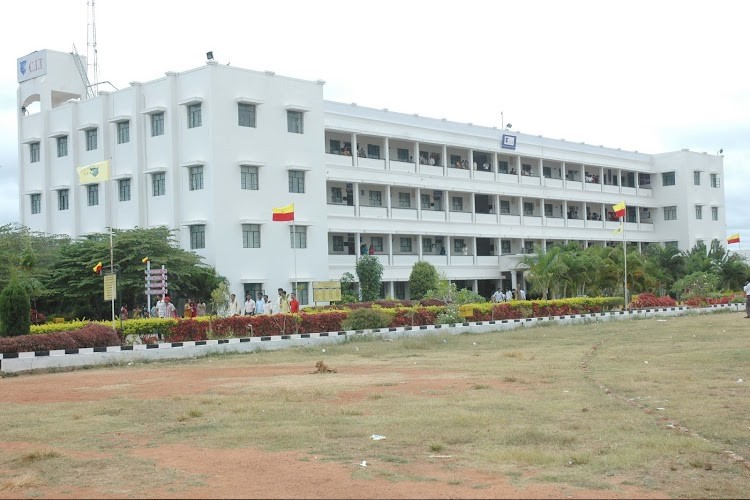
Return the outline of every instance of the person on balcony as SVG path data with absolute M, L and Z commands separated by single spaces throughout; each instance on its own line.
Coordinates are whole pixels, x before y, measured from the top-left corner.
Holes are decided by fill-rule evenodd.
M 370 255 L 374 255 L 375 253 L 375 249 L 373 245 L 374 244 L 370 244 L 369 248 L 368 249 L 368 254 Z

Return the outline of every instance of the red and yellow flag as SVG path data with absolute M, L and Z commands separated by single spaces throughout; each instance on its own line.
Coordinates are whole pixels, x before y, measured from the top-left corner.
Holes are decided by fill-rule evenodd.
M 272 221 L 294 221 L 294 204 L 290 204 L 279 208 L 273 208 Z
M 740 237 L 739 233 L 737 233 L 730 235 L 727 239 L 727 244 L 741 243 L 740 242 Z
M 625 217 L 625 215 L 626 207 L 625 202 L 620 202 L 612 206 L 615 214 L 615 217 L 618 218 Z
M 100 260 L 93 268 L 93 272 L 97 274 L 100 274 L 102 270 L 103 266 L 102 262 Z

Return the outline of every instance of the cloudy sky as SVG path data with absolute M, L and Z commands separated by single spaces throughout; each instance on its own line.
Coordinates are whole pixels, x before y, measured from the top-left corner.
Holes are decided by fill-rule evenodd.
M 750 82 L 748 65 L 750 1 L 579 1 L 380 0 L 376 2 L 287 0 L 190 2 L 166 0 L 97 1 L 96 8 L 100 77 L 123 89 L 131 81 L 146 81 L 161 77 L 165 71 L 181 71 L 203 65 L 209 49 L 220 63 L 308 79 L 324 79 L 326 99 L 489 126 L 500 126 L 500 114 L 520 132 L 650 153 L 687 149 L 714 154 L 723 149 L 728 233 L 738 232 L 750 239 L 750 215 L 745 198 L 750 186 Z M 3 3 L 0 24 L 0 224 L 18 221 L 16 59 L 41 48 L 70 51 L 73 45 L 86 54 L 87 0 L 13 0 Z

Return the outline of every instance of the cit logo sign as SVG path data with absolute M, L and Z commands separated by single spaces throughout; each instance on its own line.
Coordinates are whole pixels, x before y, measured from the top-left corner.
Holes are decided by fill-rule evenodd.
M 99 175 L 99 167 L 91 167 L 90 172 L 93 177 L 95 177 Z
M 515 149 L 516 147 L 516 136 L 508 135 L 503 133 L 501 147 L 507 149 Z
M 19 63 L 19 69 L 21 74 L 24 75 L 26 74 L 26 68 L 27 62 L 28 61 L 24 60 Z

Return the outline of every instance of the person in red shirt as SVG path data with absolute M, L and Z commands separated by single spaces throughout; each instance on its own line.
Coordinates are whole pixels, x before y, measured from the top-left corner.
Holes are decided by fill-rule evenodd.
M 289 303 L 290 307 L 290 312 L 293 313 L 298 313 L 299 311 L 299 303 L 297 300 L 295 292 L 290 294 L 290 299 Z

